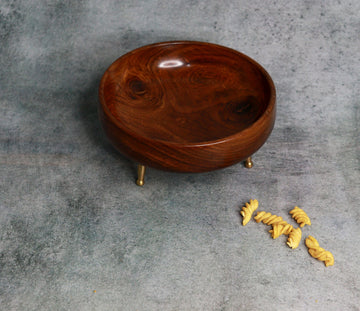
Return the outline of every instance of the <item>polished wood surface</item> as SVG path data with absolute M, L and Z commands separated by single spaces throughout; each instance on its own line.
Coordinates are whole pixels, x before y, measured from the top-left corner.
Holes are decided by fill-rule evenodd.
M 121 152 L 132 159 L 144 165 L 167 170 L 185 172 L 204 172 L 225 167 L 247 158 L 260 148 L 269 136 L 275 122 L 275 87 L 270 77 L 262 67 L 250 58 L 234 50 L 217 45 L 207 43 L 187 41 L 174 41 L 154 44 L 137 49 L 121 57 L 112 64 L 104 74 L 99 88 L 100 106 L 100 117 L 105 132 L 114 146 Z

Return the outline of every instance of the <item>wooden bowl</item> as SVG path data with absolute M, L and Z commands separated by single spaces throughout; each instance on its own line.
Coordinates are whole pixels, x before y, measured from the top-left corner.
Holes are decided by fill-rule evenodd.
M 136 49 L 117 59 L 106 71 L 101 81 L 99 90 L 100 106 L 99 113 L 104 130 L 111 142 L 120 152 L 143 165 L 165 170 L 181 172 L 203 172 L 223 168 L 236 163 L 249 157 L 263 145 L 272 131 L 275 119 L 275 87 L 269 74 L 256 62 L 247 56 L 229 48 L 209 43 L 186 41 L 173 41 L 153 44 Z

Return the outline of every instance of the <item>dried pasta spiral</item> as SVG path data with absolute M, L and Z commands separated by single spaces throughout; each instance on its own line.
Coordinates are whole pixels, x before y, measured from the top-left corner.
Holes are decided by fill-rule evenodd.
M 281 216 L 273 215 L 264 211 L 260 211 L 262 212 L 258 212 L 256 216 L 254 218 L 258 224 L 261 220 L 264 224 L 271 225 L 277 224 L 286 225 L 287 223 L 287 222 L 283 220 Z
M 299 225 L 300 223 L 300 227 L 304 227 L 306 225 L 304 224 L 311 225 L 311 223 L 310 219 L 304 211 L 300 208 L 296 206 L 295 205 L 294 209 L 289 212 L 292 216 L 292 218 L 294 218 Z
M 302 233 L 301 229 L 299 228 L 293 228 L 289 234 L 288 241 L 287 239 L 287 244 L 290 248 L 294 249 L 298 247 L 301 239 Z
M 255 198 L 255 200 L 250 200 L 250 202 L 245 204 L 247 206 L 242 207 L 242 209 L 240 213 L 243 217 L 243 225 L 245 226 L 249 221 L 250 220 L 253 213 L 258 207 L 258 202 Z
M 334 264 L 334 258 L 332 254 L 319 246 L 319 244 L 315 238 L 311 236 L 310 235 L 307 239 L 306 237 L 305 243 L 311 256 L 321 261 L 324 261 L 325 265 L 326 266 L 330 266 Z
M 272 230 L 268 231 L 272 234 L 272 238 L 275 239 L 279 237 L 279 236 L 283 234 L 287 235 L 292 231 L 293 227 L 293 226 L 287 223 L 285 224 L 273 224 L 272 226 Z

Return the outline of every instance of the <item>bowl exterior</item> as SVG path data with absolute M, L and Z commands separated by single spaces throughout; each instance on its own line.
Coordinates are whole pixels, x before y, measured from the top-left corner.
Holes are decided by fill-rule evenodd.
M 257 151 L 265 142 L 269 136 L 273 128 L 275 120 L 275 104 L 272 109 L 268 111 L 265 117 L 253 127 L 249 128 L 230 138 L 206 144 L 195 144 L 183 145 L 151 140 L 128 133 L 119 128 L 111 117 L 100 107 L 100 119 L 104 130 L 109 140 L 116 149 L 129 158 L 143 165 L 163 170 L 178 172 L 205 172 L 223 168 L 234 164 L 247 158 Z

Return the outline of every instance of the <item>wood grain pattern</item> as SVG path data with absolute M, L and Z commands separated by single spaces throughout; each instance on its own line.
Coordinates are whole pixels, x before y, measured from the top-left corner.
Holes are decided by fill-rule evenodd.
M 217 45 L 207 43 L 187 41 L 174 41 L 154 44 L 137 49 L 121 57 L 112 64 L 104 74 L 99 88 L 100 108 L 100 118 L 106 134 L 114 146 L 125 155 L 142 164 L 160 169 L 183 172 L 204 172 L 225 167 L 245 159 L 261 147 L 271 133 L 275 119 L 275 87 L 270 77 L 260 65 L 246 56 L 234 50 Z

